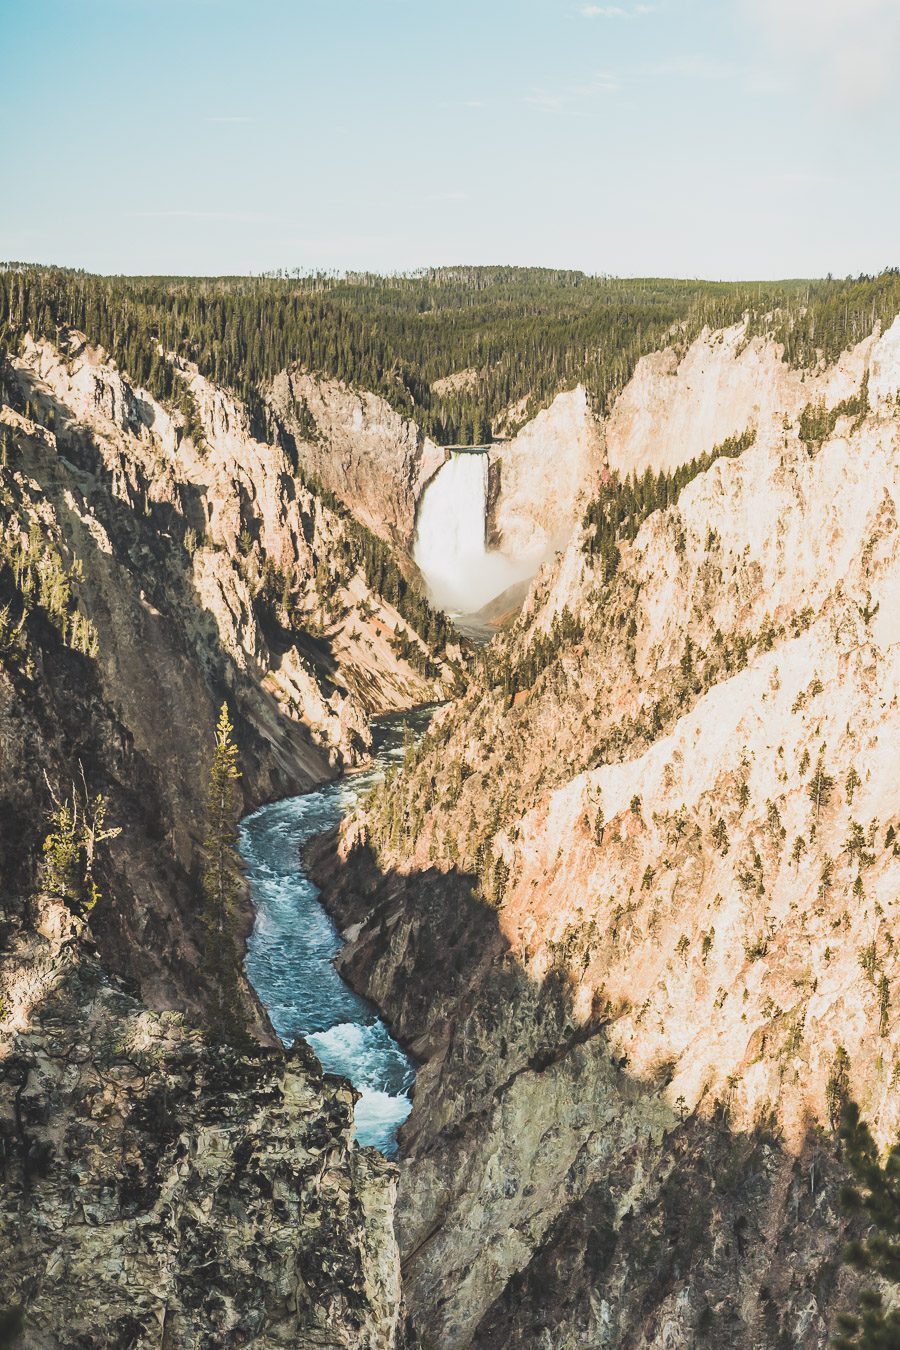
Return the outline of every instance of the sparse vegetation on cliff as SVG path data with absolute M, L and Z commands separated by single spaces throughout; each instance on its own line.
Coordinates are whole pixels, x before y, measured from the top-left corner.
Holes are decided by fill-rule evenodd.
M 727 440 L 710 451 L 670 472 L 661 471 L 655 474 L 648 468 L 640 478 L 632 475 L 622 481 L 614 473 L 587 510 L 583 522 L 585 530 L 584 550 L 593 559 L 598 559 L 603 580 L 610 581 L 619 569 L 620 558 L 619 541 L 632 541 L 649 515 L 676 502 L 683 488 L 720 458 L 735 458 L 755 443 L 756 431 L 749 427 L 743 434 Z
M 854 419 L 853 425 L 854 429 L 861 423 L 869 410 L 868 393 L 868 383 L 865 379 L 859 394 L 841 401 L 829 408 L 822 402 L 807 405 L 801 413 L 799 427 L 800 438 L 811 453 L 815 453 L 832 434 L 840 418 L 847 417 Z
M 39 609 L 58 631 L 63 641 L 74 650 L 92 657 L 98 654 L 98 638 L 92 621 L 77 605 L 77 590 L 83 579 L 83 570 L 77 558 L 67 565 L 57 547 L 33 516 L 29 517 L 17 503 L 15 495 L 7 488 L 0 486 L 0 661 L 5 654 L 18 661 L 22 658 L 27 643 L 26 622 L 30 613 Z
M 47 888 L 83 914 L 88 914 L 102 897 L 96 877 L 99 847 L 121 834 L 120 827 L 107 823 L 108 799 L 100 793 L 90 798 L 82 775 L 83 794 L 73 784 L 71 794 L 63 798 L 53 793 L 53 807 L 47 820 L 49 828 L 43 843 L 44 882 Z

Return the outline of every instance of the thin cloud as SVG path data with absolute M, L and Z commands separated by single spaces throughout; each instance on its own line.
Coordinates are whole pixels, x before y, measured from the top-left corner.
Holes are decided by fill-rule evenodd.
M 621 87 L 621 81 L 611 72 L 600 70 L 589 84 L 573 85 L 560 90 L 551 90 L 544 88 L 536 88 L 523 97 L 523 102 L 541 111 L 548 113 L 567 113 L 571 115 L 585 116 L 588 112 L 588 104 L 599 96 L 617 93 Z
M 657 8 L 655 4 L 639 3 L 626 7 L 616 4 L 585 4 L 581 6 L 580 12 L 583 17 L 589 19 L 601 18 L 612 19 L 625 19 L 643 16 L 656 12 Z
M 642 69 L 643 73 L 652 77 L 672 76 L 692 80 L 709 80 L 713 81 L 732 80 L 742 78 L 748 74 L 746 68 L 703 54 L 685 54 L 670 58 L 665 61 L 646 65 Z
M 559 112 L 563 106 L 565 99 L 564 95 L 543 90 L 536 90 L 525 96 L 522 101 L 529 105 L 548 112 Z
M 204 118 L 204 122 L 215 124 L 242 124 L 249 123 L 254 120 L 250 116 L 238 115 L 211 115 Z

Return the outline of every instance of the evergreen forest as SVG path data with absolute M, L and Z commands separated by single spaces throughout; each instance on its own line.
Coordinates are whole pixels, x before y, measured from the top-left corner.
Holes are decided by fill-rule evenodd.
M 103 277 L 56 267 L 11 263 L 0 266 L 0 345 L 13 346 L 26 330 L 57 341 L 71 328 L 105 349 L 135 382 L 163 400 L 176 403 L 183 395 L 165 353 L 195 361 L 203 374 L 235 391 L 249 406 L 258 435 L 270 433 L 264 401 L 266 386 L 279 371 L 295 364 L 379 393 L 442 444 L 482 444 L 498 431 L 514 429 L 562 390 L 583 382 L 601 412 L 629 378 L 639 357 L 667 342 L 683 346 L 705 326 L 722 327 L 750 314 L 750 333 L 772 332 L 784 345 L 788 361 L 811 366 L 822 356 L 831 359 L 870 332 L 876 322 L 890 323 L 900 307 L 900 270 L 842 280 L 723 283 L 692 280 L 620 279 L 559 270 L 504 267 L 452 267 L 401 275 L 276 273 L 257 277 Z

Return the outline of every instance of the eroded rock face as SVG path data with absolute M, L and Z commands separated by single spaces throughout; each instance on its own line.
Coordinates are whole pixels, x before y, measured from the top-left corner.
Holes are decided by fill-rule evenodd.
M 498 443 L 491 451 L 491 461 L 499 464 L 499 488 L 489 522 L 489 543 L 515 561 L 533 561 L 536 567 L 558 547 L 562 547 L 571 536 L 590 496 L 596 491 L 605 462 L 602 431 L 584 387 L 558 395 L 549 408 L 541 412 L 510 441 Z
M 673 470 L 754 426 L 762 435 L 796 418 L 805 406 L 823 399 L 829 407 L 856 393 L 870 364 L 877 337 L 868 338 L 830 367 L 809 371 L 795 369 L 783 361 L 780 346 L 763 337 L 748 338 L 744 322 L 724 331 L 705 331 L 681 354 L 672 347 L 640 359 L 631 379 L 615 403 L 604 426 L 608 466 L 623 475 Z
M 511 699 L 491 682 L 436 718 L 418 761 L 342 835 L 340 864 L 320 862 L 327 897 L 342 922 L 360 925 L 341 963 L 425 1060 L 403 1143 L 405 1162 L 398 1215 L 406 1287 L 418 1324 L 437 1345 L 824 1346 L 853 1280 L 839 1264 L 848 1221 L 840 1214 L 834 1124 L 843 1096 L 855 1096 L 881 1142 L 897 1136 L 900 831 L 900 630 L 894 598 L 900 590 L 898 325 L 867 345 L 855 388 L 869 372 L 869 411 L 840 418 L 822 446 L 801 442 L 798 415 L 810 398 L 760 421 L 756 445 L 694 479 L 671 510 L 649 517 L 607 584 L 577 538 L 535 584 L 519 623 L 497 652 L 497 677 L 555 631 L 544 668 Z M 743 430 L 723 421 L 703 432 L 706 439 Z
M 602 472 L 603 433 L 570 394 L 561 405 L 577 445 L 553 511 L 535 509 L 522 528 L 522 548 L 566 512 L 572 537 L 536 580 L 517 626 L 498 646 L 498 669 L 524 669 L 542 642 L 547 660 L 507 695 L 491 668 L 463 702 L 445 709 L 391 791 L 377 796 L 317 863 L 332 909 L 354 933 L 340 964 L 423 1061 L 407 1127 L 397 1217 L 405 1287 L 425 1342 L 439 1347 L 826 1346 L 833 1316 L 854 1288 L 838 1257 L 849 1228 L 836 1203 L 835 1110 L 853 1093 L 882 1140 L 898 1130 L 897 897 L 900 892 L 898 415 L 900 325 L 815 377 L 786 376 L 776 356 L 726 333 L 640 370 L 604 429 L 614 468 L 671 467 L 754 425 L 755 446 L 694 480 L 674 508 L 649 518 L 608 583 L 581 545 L 582 476 Z M 78 603 L 97 637 L 97 652 L 77 651 L 38 614 L 30 616 L 28 664 L 0 669 L 0 861 L 3 865 L 0 1234 L 12 1256 L 0 1274 L 0 1312 L 22 1306 L 28 1344 L 401 1346 L 406 1335 L 392 1218 L 396 1170 L 349 1145 L 352 1094 L 301 1052 L 221 1050 L 162 1008 L 179 1006 L 201 1020 L 209 1001 L 194 873 L 207 739 L 223 696 L 235 708 L 249 802 L 323 775 L 360 755 L 365 713 L 447 690 L 395 657 L 400 619 L 343 566 L 344 524 L 296 474 L 291 450 L 255 441 L 244 409 L 185 365 L 202 437 L 77 342 L 65 353 L 27 343 L 16 370 L 35 416 L 4 407 L 14 446 L 3 476 L 4 525 L 37 532 L 83 572 Z M 346 390 L 284 383 L 297 435 L 308 435 L 310 474 L 334 467 L 321 425 L 366 433 L 339 486 L 385 536 L 405 540 L 429 460 L 414 428 Z M 103 895 L 89 918 L 102 969 L 80 918 L 42 890 L 35 867 L 50 784 L 63 785 L 81 767 L 123 831 L 103 853 Z M 857 392 L 868 374 L 869 407 L 839 420 L 822 446 L 801 443 L 798 413 L 821 394 L 831 403 Z M 508 478 L 526 505 L 550 471 L 536 420 Z M 272 568 L 291 580 L 286 603 L 271 588 Z M 245 990 L 246 1016 L 260 1036 L 265 1029 Z
M 828 407 L 857 394 L 870 372 L 874 391 L 891 375 L 881 369 L 892 344 L 888 336 L 873 335 L 831 365 L 807 372 L 785 364 L 780 347 L 768 338 L 748 336 L 745 322 L 725 331 L 704 331 L 684 350 L 672 347 L 644 356 L 606 416 L 596 415 L 582 386 L 561 394 L 508 441 L 499 441 L 491 452 L 498 480 L 489 520 L 489 543 L 517 561 L 532 560 L 536 566 L 570 541 L 603 476 L 613 470 L 620 475 L 669 472 L 753 428 L 765 436 L 796 420 L 805 406 L 823 401 Z
M 284 762 L 285 776 L 302 785 L 317 781 L 345 763 L 356 763 L 368 743 L 368 716 L 441 696 L 452 678 L 447 670 L 438 681 L 425 679 L 393 649 L 400 640 L 424 646 L 395 610 L 371 592 L 347 560 L 347 525 L 297 480 L 283 449 L 254 439 L 245 408 L 182 362 L 178 369 L 194 398 L 203 432 L 198 445 L 166 409 L 132 385 L 97 352 L 78 344 L 63 356 L 46 343 L 26 343 L 19 367 L 23 386 L 37 415 L 54 426 L 36 429 L 44 452 L 38 482 L 65 477 L 70 459 L 94 479 L 73 476 L 69 496 L 86 499 L 74 511 L 101 550 L 118 562 L 127 547 L 135 590 L 153 595 L 153 610 L 178 624 L 200 662 L 233 688 L 247 717 L 277 760 L 284 757 L 272 725 L 281 715 L 297 723 L 294 763 Z M 109 658 L 119 684 L 129 690 L 134 682 L 121 677 L 116 649 Z M 115 598 L 107 595 L 103 608 L 116 620 Z M 52 461 L 62 455 L 61 475 Z
M 404 1344 L 399 1264 L 391 1223 L 397 1170 L 378 1155 L 351 1145 L 353 1089 L 323 1075 L 309 1050 L 236 1050 L 211 1043 L 176 1013 L 151 1013 L 105 976 L 61 902 L 39 896 L 34 931 L 24 931 L 0 960 L 0 986 L 5 1018 L 0 1074 L 0 1135 L 2 1162 L 0 1307 L 21 1312 L 22 1344 L 45 1347 L 343 1346 L 387 1350 Z
M 296 482 L 281 451 L 253 440 L 242 408 L 186 369 L 205 434 L 187 438 L 182 421 L 136 390 L 97 353 L 77 342 L 65 353 L 27 342 L 14 372 L 0 371 L 4 449 L 0 488 L 0 1169 L 1 1311 L 5 1333 L 21 1318 L 23 1345 L 49 1347 L 273 1345 L 397 1348 L 406 1343 L 393 1218 L 396 1170 L 351 1142 L 353 1091 L 300 1049 L 285 1056 L 241 975 L 239 949 L 210 964 L 200 885 L 205 793 L 217 710 L 227 700 L 235 723 L 247 805 L 312 784 L 364 753 L 368 710 L 406 706 L 434 686 L 393 650 L 407 627 L 346 562 L 346 521 Z M 45 894 L 42 846 L 53 802 L 91 799 L 102 796 L 115 834 L 97 847 L 93 906 Z M 218 1002 L 215 973 L 234 963 L 237 1017 L 257 1049 L 223 1048 L 201 1032 Z M 274 567 L 290 590 L 288 606 L 266 579 Z
M 411 553 L 414 534 L 416 509 L 424 487 L 445 460 L 445 451 L 424 435 L 413 420 L 402 417 L 385 400 L 369 392 L 356 390 L 336 380 L 295 369 L 276 376 L 269 398 L 270 409 L 294 441 L 299 465 L 343 501 L 374 532 Z

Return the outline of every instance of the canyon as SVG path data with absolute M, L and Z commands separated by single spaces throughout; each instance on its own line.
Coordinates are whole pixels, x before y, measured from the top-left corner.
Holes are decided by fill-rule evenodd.
M 3 373 L 3 669 L 0 675 L 0 860 L 5 891 L 2 970 L 4 1245 L 15 1256 L 4 1267 L 1 1309 L 31 1344 L 218 1344 L 223 1343 L 401 1345 L 406 1332 L 391 1214 L 397 1169 L 353 1143 L 354 1089 L 323 1072 L 304 1044 L 285 1056 L 248 984 L 238 991 L 250 1041 L 227 1057 L 200 1033 L 217 995 L 208 963 L 198 870 L 203 829 L 203 793 L 218 702 L 230 703 L 240 744 L 245 807 L 330 779 L 369 753 L 369 716 L 444 696 L 461 676 L 458 649 L 436 658 L 394 607 L 366 584 L 348 518 L 301 484 L 283 450 L 252 438 L 245 410 L 188 369 L 201 425 L 188 436 L 182 419 L 141 391 L 77 334 L 62 351 L 27 339 Z M 103 847 L 101 892 L 87 915 L 42 889 L 41 849 L 53 800 L 70 800 L 79 810 L 101 794 L 115 831 Z M 39 578 L 41 603 L 18 614 L 30 573 Z M 51 574 L 64 599 L 56 611 L 48 589 Z
M 853 1277 L 839 1267 L 848 1222 L 836 1203 L 835 1100 L 852 1092 L 884 1144 L 898 1136 L 898 1024 L 894 1004 L 898 861 L 897 476 L 900 321 L 829 368 L 801 376 L 780 365 L 775 351 L 736 333 L 704 334 L 679 361 L 664 354 L 639 367 L 604 427 L 609 460 L 662 469 L 715 449 L 717 439 L 753 428 L 754 443 L 735 459 L 722 458 L 683 489 L 675 508 L 649 515 L 611 581 L 591 558 L 582 529 L 540 575 L 485 679 L 437 718 L 416 760 L 316 861 L 327 904 L 354 935 L 339 964 L 423 1062 L 403 1146 L 398 1221 L 405 1289 L 416 1323 L 436 1345 L 823 1345 Z M 817 442 L 803 442 L 804 411 L 819 402 L 848 409 Z M 509 689 L 502 676 L 550 638 L 542 670 Z
M 900 901 L 900 628 L 900 317 L 828 360 L 793 366 L 776 338 L 742 322 L 686 335 L 643 354 L 605 407 L 575 381 L 487 447 L 446 448 L 380 395 L 296 364 L 267 381 L 256 412 L 191 360 L 166 351 L 180 400 L 150 394 L 82 332 L 20 333 L 0 372 L 2 570 L 0 574 L 0 858 L 3 880 L 0 1053 L 2 1167 L 0 1313 L 20 1345 L 456 1347 L 823 1347 L 859 1285 L 841 1250 L 864 1226 L 840 1207 L 839 1106 L 853 1096 L 883 1147 L 900 1134 L 897 906 Z M 439 705 L 420 740 L 410 737 L 382 782 L 347 797 L 340 826 L 304 845 L 304 864 L 343 937 L 336 968 L 418 1066 L 395 1160 L 354 1141 L 358 1089 L 324 1069 L 304 1039 L 329 1030 L 267 1016 L 262 976 L 241 964 L 255 915 L 245 893 L 233 956 L 245 1036 L 224 1047 L 205 1031 L 216 996 L 200 906 L 205 782 L 221 703 L 232 712 L 246 813 L 371 766 L 374 719 Z M 99 895 L 86 914 L 49 888 L 41 857 L 51 804 L 69 793 L 86 804 L 101 794 L 116 831 L 98 848 Z M 588 508 L 630 475 L 668 476 L 695 463 L 673 500 L 620 537 L 615 567 L 595 550 Z M 38 578 L 66 574 L 63 626 L 55 599 L 17 613 L 28 565 Z M 477 649 L 437 611 L 487 615 Z

